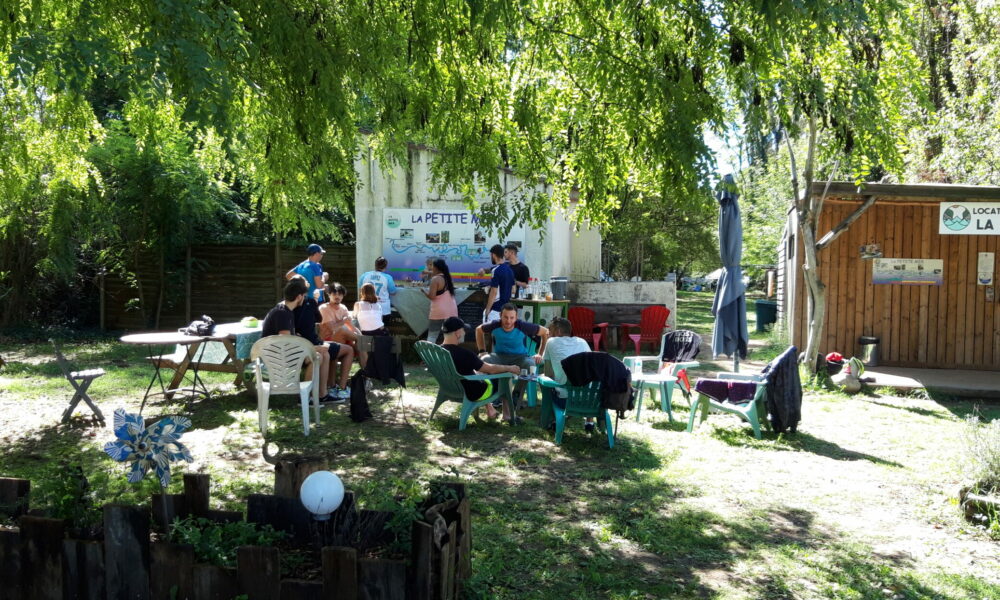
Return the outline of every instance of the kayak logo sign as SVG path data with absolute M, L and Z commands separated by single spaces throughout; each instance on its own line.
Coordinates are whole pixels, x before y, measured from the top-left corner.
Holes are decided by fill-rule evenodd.
M 941 202 L 940 209 L 939 234 L 952 235 L 1000 235 L 1000 203 L 972 202 L 961 203 L 949 202 Z

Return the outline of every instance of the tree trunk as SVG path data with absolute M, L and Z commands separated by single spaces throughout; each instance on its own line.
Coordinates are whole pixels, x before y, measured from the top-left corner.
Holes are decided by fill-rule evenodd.
M 815 373 L 819 341 L 824 334 L 826 306 L 825 285 L 819 278 L 819 262 L 816 235 L 825 195 L 813 198 L 811 192 L 814 175 L 817 128 L 815 118 L 809 116 L 807 154 L 802 176 L 804 186 L 800 188 L 793 148 L 789 136 L 784 137 L 789 150 L 793 192 L 795 199 L 799 230 L 804 252 L 803 277 L 807 290 L 807 338 L 806 347 L 799 356 L 799 362 L 807 364 L 810 371 Z

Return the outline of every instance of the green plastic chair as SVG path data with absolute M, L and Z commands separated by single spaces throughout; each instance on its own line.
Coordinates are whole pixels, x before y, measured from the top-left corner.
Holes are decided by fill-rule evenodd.
M 605 429 L 608 439 L 609 448 L 614 448 L 614 431 L 609 411 L 602 407 L 601 399 L 603 383 L 599 382 L 592 382 L 588 385 L 579 387 L 559 384 L 548 377 L 543 376 L 538 378 L 538 382 L 541 386 L 549 388 L 561 388 L 567 391 L 566 405 L 565 409 L 560 409 L 553 402 L 552 407 L 556 424 L 555 440 L 556 444 L 560 444 L 565 426 L 566 417 L 572 416 L 585 417 L 604 417 Z
M 469 417 L 479 408 L 492 402 L 499 397 L 504 397 L 510 402 L 510 388 L 509 383 L 513 375 L 508 373 L 489 375 L 475 375 L 465 376 L 458 373 L 448 349 L 426 341 L 417 341 L 414 348 L 438 383 L 439 389 L 435 405 L 427 419 L 430 420 L 442 404 L 449 401 L 461 403 L 459 430 L 465 430 Z M 465 389 L 461 384 L 461 380 L 474 381 L 497 380 L 497 384 L 491 397 L 478 401 L 470 400 L 466 395 Z M 515 409 L 511 403 L 511 411 Z
M 728 373 L 719 373 L 717 379 L 757 382 L 754 398 L 744 403 L 738 403 L 720 402 L 702 393 L 697 393 L 692 402 L 687 427 L 687 432 L 693 432 L 694 425 L 697 414 L 701 410 L 700 423 L 705 421 L 710 410 L 723 413 L 734 414 L 747 421 L 751 425 L 755 437 L 761 440 L 761 427 L 771 430 L 766 403 L 767 381 L 759 375 Z

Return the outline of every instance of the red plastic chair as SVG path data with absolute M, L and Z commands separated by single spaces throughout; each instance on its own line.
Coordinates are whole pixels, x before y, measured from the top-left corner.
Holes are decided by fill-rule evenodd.
M 598 351 L 602 338 L 605 340 L 605 349 L 606 345 L 608 323 L 594 323 L 596 313 L 591 309 L 584 307 L 571 307 L 568 311 L 567 317 L 572 326 L 572 334 L 585 340 L 589 343 L 594 351 Z
M 635 354 L 640 355 L 642 343 L 658 343 L 668 327 L 668 321 L 670 310 L 664 306 L 654 305 L 642 310 L 640 324 L 630 323 L 623 323 L 619 326 L 627 333 L 622 336 L 622 349 L 626 349 L 625 340 L 626 335 L 635 344 Z

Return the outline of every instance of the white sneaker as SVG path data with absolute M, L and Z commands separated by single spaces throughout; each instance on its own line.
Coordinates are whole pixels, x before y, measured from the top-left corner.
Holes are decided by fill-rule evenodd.
M 338 388 L 336 395 L 340 398 L 345 399 L 349 399 L 351 395 L 350 389 L 346 387 L 344 388 Z

